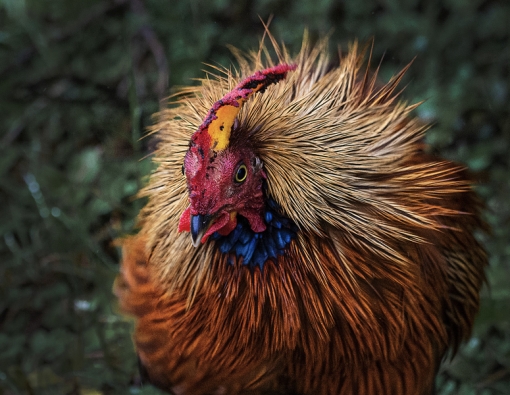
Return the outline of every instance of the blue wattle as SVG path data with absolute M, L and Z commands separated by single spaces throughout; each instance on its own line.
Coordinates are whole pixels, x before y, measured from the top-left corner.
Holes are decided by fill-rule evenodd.
M 279 205 L 272 199 L 268 198 L 265 210 L 264 217 L 266 225 L 266 230 L 260 233 L 255 233 L 251 228 L 248 221 L 243 216 L 238 216 L 238 222 L 236 227 L 228 236 L 223 236 L 216 232 L 210 237 L 217 242 L 216 243 L 220 251 L 225 254 L 234 254 L 239 260 L 242 256 L 242 263 L 253 269 L 258 266 L 261 270 L 268 260 L 275 260 L 280 255 L 284 254 L 286 248 L 296 235 L 297 227 L 293 221 L 281 215 Z

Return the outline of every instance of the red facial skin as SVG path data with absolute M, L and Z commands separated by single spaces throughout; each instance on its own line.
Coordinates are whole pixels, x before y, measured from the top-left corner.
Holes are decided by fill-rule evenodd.
M 190 205 L 182 214 L 179 225 L 179 231 L 190 231 L 190 215 L 205 215 L 214 216 L 211 224 L 200 241 L 204 243 L 210 235 L 217 231 L 224 236 L 228 234 L 237 226 L 237 214 L 245 217 L 249 222 L 251 229 L 255 232 L 262 232 L 267 228 L 263 219 L 264 202 L 263 181 L 266 177 L 259 159 L 249 148 L 238 148 L 234 146 L 220 152 L 212 151 L 210 156 L 203 158 L 197 150 L 190 149 L 185 157 L 184 164 L 185 174 L 187 178 Z M 240 164 L 245 164 L 248 173 L 244 182 L 235 182 L 235 176 Z

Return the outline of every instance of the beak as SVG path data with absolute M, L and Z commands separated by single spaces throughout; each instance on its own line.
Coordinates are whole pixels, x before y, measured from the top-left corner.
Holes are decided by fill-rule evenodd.
M 213 216 L 207 215 L 197 215 L 191 215 L 190 222 L 190 229 L 193 247 L 199 247 L 202 238 L 209 228 L 213 218 Z

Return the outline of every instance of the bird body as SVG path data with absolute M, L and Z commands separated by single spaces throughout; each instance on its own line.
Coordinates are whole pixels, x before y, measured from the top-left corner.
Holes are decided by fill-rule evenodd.
M 480 205 L 463 167 L 425 154 L 422 139 L 426 127 L 410 113 L 416 106 L 399 101 L 395 89 L 405 70 L 381 86 L 364 67 L 364 53 L 354 44 L 336 67 L 331 69 L 324 41 L 313 47 L 305 37 L 301 51 L 294 58 L 273 42 L 279 64 L 264 56 L 266 48 L 239 58 L 239 71 L 220 70 L 223 74 L 202 79 L 200 86 L 183 89 L 175 106 L 162 111 L 154 128 L 161 140 L 154 158 L 158 166 L 142 194 L 149 199 L 139 218 L 140 232 L 123 240 L 123 263 L 115 287 L 121 310 L 136 317 L 135 347 L 150 382 L 168 392 L 181 395 L 192 394 L 428 394 L 433 393 L 435 373 L 445 352 L 468 337 L 477 311 L 487 257 L 472 233 L 485 227 L 480 218 Z

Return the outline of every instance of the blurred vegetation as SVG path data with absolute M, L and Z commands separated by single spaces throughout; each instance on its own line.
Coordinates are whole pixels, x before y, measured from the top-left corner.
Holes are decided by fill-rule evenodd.
M 479 191 L 487 203 L 486 217 L 493 229 L 492 235 L 480 235 L 491 256 L 487 277 L 491 287 L 483 292 L 482 306 L 472 338 L 454 359 L 445 363 L 438 378 L 439 394 L 509 394 L 510 384 L 510 189 L 510 4 L 507 0 L 317 0 L 313 1 L 269 0 L 93 0 L 77 2 L 62 0 L 0 0 L 0 363 L 0 394 L 157 394 L 157 390 L 141 386 L 130 337 L 131 323 L 116 314 L 110 288 L 117 269 L 118 253 L 113 239 L 132 230 L 134 218 L 143 203 L 132 198 L 150 171 L 150 139 L 140 140 L 154 113 L 174 86 L 194 83 L 190 78 L 203 76 L 203 63 L 229 65 L 232 59 L 227 43 L 245 50 L 255 48 L 264 30 L 258 16 L 265 20 L 274 15 L 270 30 L 292 50 L 297 50 L 306 26 L 314 39 L 332 31 L 332 42 L 345 48 L 355 37 L 363 42 L 374 38 L 374 66 L 382 60 L 381 78 L 385 80 L 416 57 L 406 79 L 405 97 L 413 102 L 425 100 L 417 114 L 435 125 L 426 136 L 434 152 L 465 163 L 479 174 Z

